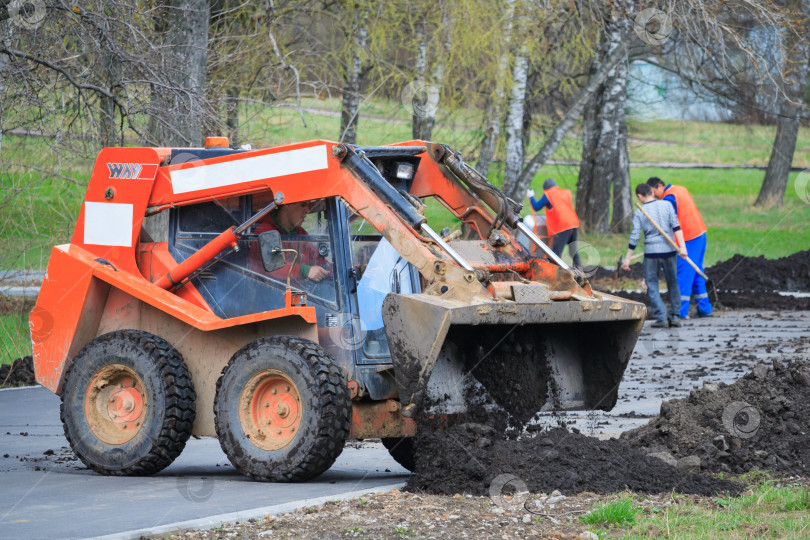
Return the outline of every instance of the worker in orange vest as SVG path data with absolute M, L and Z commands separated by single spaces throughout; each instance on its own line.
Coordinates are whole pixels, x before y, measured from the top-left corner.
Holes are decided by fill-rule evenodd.
M 527 196 L 534 211 L 538 211 L 542 208 L 546 208 L 546 225 L 549 235 L 553 237 L 551 249 L 560 257 L 565 247 L 569 245 L 569 252 L 576 267 L 581 268 L 582 266 L 577 247 L 577 239 L 580 222 L 573 206 L 571 192 L 559 187 L 554 179 L 549 178 L 544 181 L 543 187 L 544 193 L 540 200 L 535 200 L 535 193 L 530 188 L 527 192 Z
M 668 201 L 672 204 L 676 212 L 683 234 L 689 258 L 702 270 L 704 262 L 707 240 L 707 228 L 687 188 L 678 185 L 666 184 L 659 178 L 652 177 L 647 180 L 647 184 L 652 188 L 656 198 Z M 713 309 L 708 297 L 705 280 L 682 258 L 678 258 L 677 267 L 678 280 L 681 297 L 680 317 L 684 319 L 688 317 L 691 298 L 695 299 L 698 317 L 706 317 L 711 315 Z

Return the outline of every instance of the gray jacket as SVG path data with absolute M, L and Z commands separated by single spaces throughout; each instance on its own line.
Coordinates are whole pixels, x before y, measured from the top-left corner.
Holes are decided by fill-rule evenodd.
M 633 229 L 630 236 L 629 249 L 635 249 L 640 239 L 642 230 L 644 234 L 644 250 L 645 256 L 661 257 L 673 255 L 677 252 L 662 236 L 638 208 L 633 215 Z M 675 212 L 672 205 L 668 201 L 660 200 L 653 200 L 643 205 L 644 209 L 656 223 L 674 239 L 674 232 L 681 229 Z

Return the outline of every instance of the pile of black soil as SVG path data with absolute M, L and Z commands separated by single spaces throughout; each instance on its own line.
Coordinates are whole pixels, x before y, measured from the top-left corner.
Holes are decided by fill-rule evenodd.
M 737 254 L 729 259 L 705 268 L 705 272 L 720 291 L 775 291 L 810 292 L 810 250 L 804 250 L 780 259 L 767 259 L 763 256 L 749 257 Z M 588 279 L 599 289 L 619 289 L 618 283 L 629 280 L 639 281 L 644 279 L 643 265 L 640 261 L 630 266 L 631 270 L 627 272 L 618 267 L 609 268 L 597 267 L 596 272 Z
M 780 259 L 768 260 L 761 256 L 757 257 L 745 257 L 738 254 L 727 260 L 706 268 L 706 273 L 715 284 L 719 290 L 758 291 L 782 291 L 805 292 L 810 291 L 810 250 L 805 250 Z
M 502 474 L 512 474 L 522 480 L 531 492 L 551 492 L 556 489 L 565 494 L 585 492 L 610 493 L 628 489 L 646 493 L 677 492 L 704 495 L 729 492 L 736 494 L 742 489 L 732 482 L 697 473 L 688 473 L 656 458 L 650 457 L 618 440 L 602 440 L 557 428 L 520 439 L 505 439 L 495 429 L 481 424 L 465 423 L 442 430 L 421 429 L 416 440 L 416 469 L 409 479 L 407 489 L 449 495 L 460 493 L 487 495 L 494 479 Z
M 645 426 L 623 433 L 621 440 L 644 452 L 669 452 L 676 458 L 695 456 L 700 458 L 702 467 L 712 471 L 740 473 L 754 469 L 767 469 L 808 477 L 810 463 L 810 363 L 804 360 L 797 360 L 787 365 L 775 361 L 772 370 L 762 364 L 732 384 L 707 384 L 702 389 L 693 391 L 687 398 L 663 402 L 659 416 L 653 419 Z
M 620 265 L 612 268 L 601 267 L 597 267 L 595 272 L 588 279 L 593 283 L 597 283 L 601 284 L 615 280 L 644 280 L 644 274 L 643 265 L 640 261 L 631 264 L 629 272 L 623 270 Z
M 785 311 L 810 310 L 810 297 L 796 297 L 784 295 L 774 292 L 740 292 L 718 291 L 716 299 L 714 292 L 710 292 L 709 299 L 716 308 L 725 309 L 757 309 L 762 310 Z M 650 308 L 647 292 L 624 291 L 609 291 L 609 294 L 646 304 Z M 669 307 L 668 293 L 661 293 L 665 304 Z M 648 308 L 648 318 L 652 318 L 652 311 Z
M 791 310 L 810 310 L 810 298 L 785 295 L 777 292 L 810 292 L 810 250 L 805 250 L 783 258 L 770 260 L 763 257 L 745 257 L 739 254 L 705 269 L 707 274 L 711 280 L 708 285 L 710 301 L 719 308 L 738 309 Z M 643 278 L 643 264 L 638 263 L 631 265 L 631 272 L 626 272 L 619 268 L 612 269 L 600 267 L 590 279 L 592 286 L 598 290 L 603 290 L 615 295 L 648 304 L 646 293 L 628 292 L 620 290 L 626 287 L 628 281 L 640 282 Z
M 15 359 L 11 364 L 4 365 L 0 367 L 0 387 L 4 387 L 27 386 L 36 384 L 33 361 L 31 356 Z

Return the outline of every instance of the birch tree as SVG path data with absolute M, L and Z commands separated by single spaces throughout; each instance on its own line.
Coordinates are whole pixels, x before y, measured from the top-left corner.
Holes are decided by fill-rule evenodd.
M 487 177 L 490 164 L 493 158 L 500 135 L 505 98 L 505 92 L 504 83 L 508 73 L 509 63 L 508 48 L 512 38 L 512 23 L 515 0 L 506 0 L 504 7 L 504 14 L 501 24 L 503 31 L 505 49 L 499 56 L 495 82 L 495 93 L 486 100 L 484 136 L 481 143 L 477 165 L 477 170 Z
M 530 35 L 527 28 L 531 14 L 530 7 L 522 2 L 514 4 L 514 19 L 511 25 L 512 31 L 511 42 L 514 47 L 505 129 L 504 192 L 511 193 L 524 166 L 525 147 L 524 120 L 526 113 L 527 87 L 529 77 Z
M 523 126 L 529 64 L 527 47 L 523 45 L 515 58 L 512 73 L 512 84 L 505 129 L 506 135 L 505 165 L 504 172 L 504 191 L 511 192 L 524 165 Z
M 629 65 L 626 55 L 621 57 L 592 95 L 586 108 L 583 124 L 583 149 L 577 186 L 577 209 L 583 229 L 604 234 L 610 230 L 609 214 L 612 188 L 613 192 L 613 224 L 616 231 L 625 232 L 631 212 L 631 200 L 625 117 L 625 108 Z M 606 13 L 600 45 L 593 62 L 592 72 L 596 72 L 600 64 L 622 46 L 623 39 L 630 35 L 629 3 L 625 3 L 616 10 Z
M 357 129 L 364 70 L 363 64 L 368 36 L 367 22 L 365 8 L 355 5 L 352 14 L 352 23 L 348 40 L 349 44 L 347 61 L 343 68 L 343 81 L 341 111 L 340 141 L 355 144 L 357 137 Z

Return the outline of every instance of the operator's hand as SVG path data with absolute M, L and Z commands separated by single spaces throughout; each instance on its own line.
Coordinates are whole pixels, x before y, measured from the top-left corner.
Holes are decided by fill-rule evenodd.
M 681 245 L 680 247 L 679 245 L 679 253 L 680 257 L 684 259 L 688 258 L 688 254 L 685 245 Z
M 535 197 L 535 193 L 533 189 L 528 189 L 526 193 L 526 197 L 529 198 L 533 198 Z
M 647 288 L 647 284 L 646 280 L 642 280 L 642 284 L 641 285 L 642 291 L 646 292 L 648 287 Z
M 322 281 L 324 278 L 328 276 L 329 272 L 322 267 L 318 266 L 311 266 L 307 278 L 313 281 L 318 282 Z
M 625 271 L 629 272 L 630 270 L 630 258 L 626 257 L 623 261 L 622 265 L 622 269 Z

